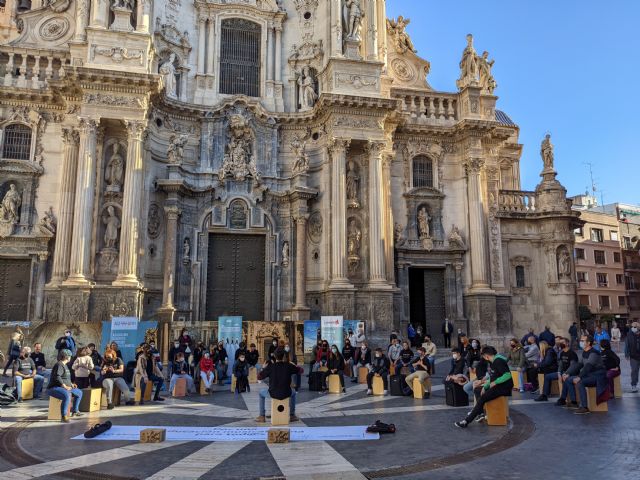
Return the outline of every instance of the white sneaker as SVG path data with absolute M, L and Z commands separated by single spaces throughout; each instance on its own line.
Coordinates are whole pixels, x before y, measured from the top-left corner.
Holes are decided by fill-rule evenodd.
M 367 390 L 366 394 L 368 395 L 372 395 L 372 391 L 371 389 L 367 389 Z
M 631 389 L 631 393 L 638 393 L 638 389 L 637 386 L 633 386 Z
M 383 396 L 387 396 L 388 394 L 388 390 L 384 390 L 383 392 Z

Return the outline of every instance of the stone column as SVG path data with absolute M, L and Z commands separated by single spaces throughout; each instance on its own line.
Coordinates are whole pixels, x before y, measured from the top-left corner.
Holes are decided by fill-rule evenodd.
M 43 319 L 44 303 L 44 291 L 46 279 L 46 266 L 48 257 L 48 253 L 42 253 L 38 254 L 37 273 L 36 299 L 35 306 L 35 319 L 39 320 Z
M 74 37 L 74 41 L 83 42 L 86 40 L 86 28 L 88 24 L 89 16 L 90 4 L 90 0 L 77 0 L 76 7 L 76 24 Z
M 365 45 L 367 57 L 368 60 L 377 60 L 378 56 L 377 52 L 378 36 L 376 21 L 377 16 L 376 7 L 376 0 L 368 0 L 368 11 L 365 20 L 367 20 L 367 28 Z
M 139 286 L 139 281 L 137 273 L 138 244 L 141 209 L 140 201 L 143 193 L 143 137 L 145 126 L 144 122 L 132 121 L 126 121 L 128 133 L 128 143 L 124 185 L 119 254 L 118 275 L 113 284 L 124 286 Z
M 383 198 L 384 238 L 383 243 L 386 266 L 386 278 L 392 285 L 395 281 L 394 254 L 394 228 L 393 215 L 391 201 L 391 164 L 393 160 L 393 154 L 388 153 L 383 156 L 383 183 L 382 194 Z
M 108 3 L 103 0 L 91 0 L 91 7 L 90 26 L 100 28 L 107 28 L 107 13 Z
M 149 28 L 150 24 L 149 20 L 150 14 L 150 4 L 151 0 L 138 0 L 137 8 L 136 29 L 137 32 L 145 33 L 149 33 Z
M 300 309 L 306 309 L 306 228 L 308 217 L 306 214 L 299 214 L 294 219 L 296 223 L 296 285 L 295 308 Z
M 345 274 L 346 270 L 346 182 L 346 155 L 347 149 L 350 143 L 350 139 L 338 138 L 333 138 L 329 147 L 331 157 L 332 169 L 331 208 L 331 224 L 332 228 L 331 235 L 331 271 L 332 275 L 330 287 L 334 288 L 347 287 L 351 286 Z
M 469 220 L 470 242 L 470 246 L 472 274 L 472 290 L 489 290 L 489 284 L 487 263 L 488 253 L 486 243 L 486 229 L 480 175 L 484 164 L 484 160 L 480 158 L 471 158 L 465 162 L 465 167 L 467 178 L 467 189 Z
M 275 29 L 275 82 L 281 82 L 282 68 L 282 44 L 281 40 L 282 28 L 281 26 L 276 26 Z
M 339 57 L 343 56 L 343 52 L 342 39 L 343 35 L 342 14 L 342 0 L 332 0 L 330 6 L 330 13 L 331 23 L 330 27 L 331 31 L 331 50 L 330 55 L 333 57 Z
M 203 74 L 205 71 L 205 49 L 206 29 L 205 27 L 206 17 L 202 16 L 198 16 L 198 28 L 199 26 L 198 35 L 198 61 L 197 70 L 198 74 Z
M 273 39 L 273 28 L 271 24 L 267 27 L 267 63 L 266 80 L 268 81 L 273 80 L 273 62 L 274 64 L 273 55 L 274 42 Z
M 214 56 L 215 44 L 215 24 L 213 18 L 209 18 L 208 23 L 208 35 L 207 46 L 206 53 L 207 51 L 206 64 L 206 73 L 209 75 L 213 75 L 214 71 L 214 62 L 215 54 Z
M 383 197 L 383 191 L 382 152 L 385 147 L 385 142 L 379 142 L 369 141 L 366 147 L 366 151 L 369 156 L 369 225 L 370 253 L 369 269 L 370 271 L 370 284 L 386 285 L 385 260 L 382 239 L 384 234 L 383 229 L 383 210 L 384 206 Z
M 64 154 L 62 168 L 62 177 L 60 187 L 60 197 L 58 209 L 58 218 L 55 247 L 53 261 L 52 284 L 59 284 L 66 279 L 69 274 L 70 251 L 72 240 L 71 234 L 73 229 L 74 209 L 77 169 L 79 136 L 78 131 L 71 127 L 63 127 Z
M 181 212 L 177 206 L 165 206 L 165 210 L 167 217 L 167 223 L 166 236 L 164 250 L 164 274 L 163 297 L 163 301 L 161 309 L 165 311 L 172 311 L 175 309 L 174 304 L 175 270 L 176 262 L 177 236 L 177 228 L 178 218 Z
M 70 266 L 70 275 L 65 283 L 87 285 L 91 278 L 90 265 L 92 224 L 93 226 L 93 209 L 95 198 L 96 161 L 96 142 L 97 124 L 95 120 L 83 116 L 80 120 L 79 131 L 80 131 L 79 140 L 78 163 L 77 179 L 74 203 L 74 214 L 72 234 Z

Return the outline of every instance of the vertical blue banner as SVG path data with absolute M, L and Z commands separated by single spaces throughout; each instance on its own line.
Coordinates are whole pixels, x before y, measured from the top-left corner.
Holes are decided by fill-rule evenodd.
M 316 345 L 318 339 L 321 339 L 321 329 L 319 320 L 308 320 L 304 322 L 304 329 L 303 333 L 304 337 L 304 354 L 311 354 L 314 346 Z
M 145 341 L 145 337 L 148 330 L 157 329 L 157 321 L 140 321 L 135 317 L 113 317 L 111 321 L 103 321 L 102 330 L 101 349 L 99 353 L 103 355 L 108 343 L 115 341 L 123 356 L 123 361 L 126 362 L 135 360 L 135 350 L 139 344 Z

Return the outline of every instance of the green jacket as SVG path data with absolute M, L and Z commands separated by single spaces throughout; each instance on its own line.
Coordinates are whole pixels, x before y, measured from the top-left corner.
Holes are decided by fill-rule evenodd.
M 511 349 L 506 359 L 508 363 L 511 368 L 525 368 L 527 365 L 527 361 L 525 355 L 524 349 L 520 346 L 515 350 Z

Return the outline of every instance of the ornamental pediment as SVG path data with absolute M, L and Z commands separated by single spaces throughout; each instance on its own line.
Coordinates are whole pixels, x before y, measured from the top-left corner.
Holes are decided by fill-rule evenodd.
M 394 80 L 393 87 L 406 87 L 432 90 L 427 81 L 427 76 L 430 71 L 430 62 L 421 58 L 416 54 L 416 50 L 406 30 L 407 25 L 410 23 L 410 19 L 400 16 L 396 19 L 387 19 L 387 37 L 388 41 L 387 72 Z
M 15 46 L 36 47 L 42 49 L 48 49 L 66 45 L 73 35 L 75 28 L 75 8 L 69 8 L 73 5 L 71 0 L 54 0 L 43 7 L 17 13 L 15 22 L 19 36 L 9 44 Z
M 420 188 L 415 188 L 404 194 L 405 197 L 410 198 L 444 198 L 444 194 L 435 188 L 429 187 L 418 187 Z
M 195 0 L 196 5 L 218 5 L 241 6 L 253 7 L 259 10 L 263 11 L 276 12 L 281 10 L 276 0 Z

